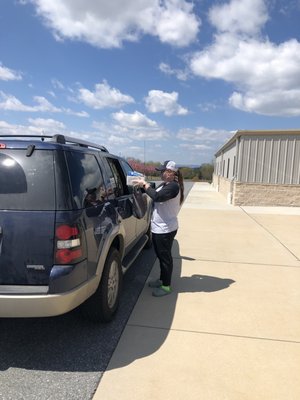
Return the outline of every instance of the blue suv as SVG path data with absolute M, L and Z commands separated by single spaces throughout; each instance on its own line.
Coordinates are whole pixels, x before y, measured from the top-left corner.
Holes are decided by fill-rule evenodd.
M 91 320 L 107 322 L 112 319 L 118 307 L 122 282 L 122 276 L 144 247 L 151 246 L 150 220 L 152 205 L 147 195 L 143 194 L 146 212 L 144 216 L 136 218 L 133 207 L 133 188 L 127 184 L 126 177 L 135 173 L 126 160 L 111 154 L 102 146 L 61 135 L 49 136 L 1 136 L 0 135 L 0 317 L 42 317 L 63 314 L 79 306 L 84 314 Z

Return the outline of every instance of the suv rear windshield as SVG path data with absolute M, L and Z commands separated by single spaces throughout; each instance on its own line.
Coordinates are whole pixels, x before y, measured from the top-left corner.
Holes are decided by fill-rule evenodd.
M 26 156 L 26 149 L 0 150 L 0 209 L 13 210 L 55 210 L 55 191 L 54 182 L 53 159 L 53 151 L 41 150 L 34 150 L 30 156 Z

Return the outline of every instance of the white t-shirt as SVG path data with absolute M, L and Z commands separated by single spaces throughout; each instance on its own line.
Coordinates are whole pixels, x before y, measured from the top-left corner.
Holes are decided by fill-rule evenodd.
M 178 229 L 178 221 L 177 216 L 179 212 L 180 208 L 180 195 L 179 184 L 175 181 L 171 181 L 163 184 L 156 189 L 148 189 L 147 192 L 154 202 L 154 206 L 153 211 L 151 222 L 151 232 L 158 234 L 169 233 L 174 231 Z

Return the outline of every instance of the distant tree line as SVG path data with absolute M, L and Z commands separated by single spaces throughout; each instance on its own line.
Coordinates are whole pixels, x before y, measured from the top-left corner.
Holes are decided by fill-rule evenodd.
M 213 173 L 214 167 L 212 163 L 205 163 L 200 165 L 200 166 L 196 168 L 186 167 L 180 167 L 180 170 L 185 180 L 202 181 L 206 181 L 211 182 Z M 154 178 L 160 178 L 160 172 L 154 169 L 160 165 L 160 162 L 155 162 L 151 161 L 144 163 L 137 159 L 129 158 L 127 160 L 131 167 L 136 171 L 142 173 L 147 177 Z

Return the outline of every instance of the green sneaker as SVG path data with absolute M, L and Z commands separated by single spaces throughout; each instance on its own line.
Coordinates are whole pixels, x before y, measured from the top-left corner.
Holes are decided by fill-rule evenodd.
M 168 295 L 172 293 L 170 286 L 162 286 L 162 285 L 159 287 L 155 287 L 152 293 L 152 295 L 155 297 L 162 297 Z
M 152 288 L 158 288 L 162 285 L 162 281 L 159 279 L 155 279 L 157 280 L 153 280 L 149 281 L 148 286 Z

